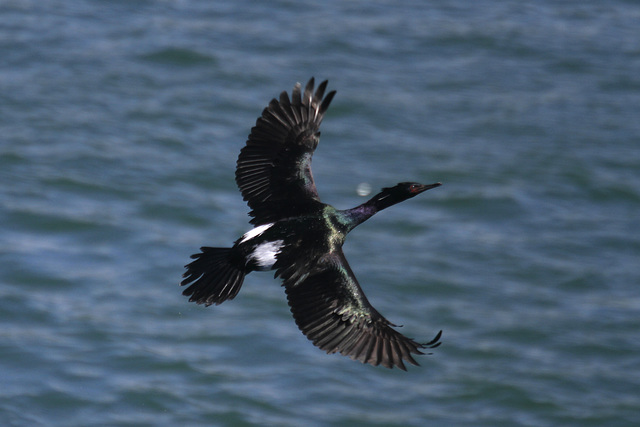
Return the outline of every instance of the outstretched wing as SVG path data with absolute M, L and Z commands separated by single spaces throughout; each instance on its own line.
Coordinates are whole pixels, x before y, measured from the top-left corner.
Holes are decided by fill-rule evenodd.
M 320 134 L 319 129 L 322 119 L 336 91 L 329 92 L 324 98 L 327 81 L 322 82 L 314 93 L 314 79 L 310 78 L 302 95 L 300 84 L 296 84 L 292 92 L 291 100 L 286 92 L 281 93 L 279 100 L 273 99 L 263 112 L 252 129 L 245 147 L 241 151 L 237 162 L 236 181 L 244 199 L 252 210 L 249 214 L 254 217 L 250 222 L 256 225 L 268 223 L 286 217 L 304 214 L 318 208 L 320 203 L 311 170 L 311 158 L 318 143 Z
M 283 276 L 289 304 L 297 325 L 312 343 L 328 353 L 338 352 L 353 359 L 376 366 L 380 364 L 388 368 L 398 367 L 406 371 L 404 361 L 418 365 L 411 354 L 422 354 L 421 349 L 438 347 L 441 332 L 431 341 L 425 344 L 421 344 L 401 334 L 392 328 L 393 324 L 388 321 L 371 306 L 358 283 L 342 251 L 322 258 L 316 267 L 304 272 L 292 266 L 283 269 L 278 273 Z

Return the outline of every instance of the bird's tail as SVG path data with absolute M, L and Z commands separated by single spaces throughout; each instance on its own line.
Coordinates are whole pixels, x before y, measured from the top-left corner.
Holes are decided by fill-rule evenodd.
M 202 247 L 201 252 L 190 257 L 195 260 L 184 267 L 188 270 L 183 274 L 182 286 L 191 285 L 183 291 L 183 295 L 190 296 L 189 301 L 208 306 L 212 304 L 219 304 L 227 300 L 233 299 L 239 291 L 243 283 L 245 272 L 232 264 L 230 257 L 231 248 L 223 248 Z

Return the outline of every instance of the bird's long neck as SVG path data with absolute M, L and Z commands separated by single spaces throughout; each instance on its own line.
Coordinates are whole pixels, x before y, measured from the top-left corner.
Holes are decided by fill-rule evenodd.
M 368 219 L 378 212 L 399 202 L 389 194 L 384 192 L 381 192 L 366 202 L 360 205 L 350 209 L 344 210 L 343 213 L 347 219 L 348 223 L 348 231 L 350 231 L 354 228 Z

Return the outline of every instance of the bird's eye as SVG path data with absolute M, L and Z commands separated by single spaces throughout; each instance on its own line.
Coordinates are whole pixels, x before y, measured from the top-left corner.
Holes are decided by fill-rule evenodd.
M 411 184 L 409 187 L 409 192 L 413 194 L 419 193 L 420 192 L 422 187 L 418 184 Z

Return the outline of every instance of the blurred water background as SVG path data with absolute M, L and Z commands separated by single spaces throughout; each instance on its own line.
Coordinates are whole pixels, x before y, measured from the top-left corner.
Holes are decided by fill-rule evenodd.
M 246 426 L 462 425 L 485 426 L 628 426 L 640 424 L 640 3 L 625 0 L 568 2 L 438 1 L 205 1 L 4 0 L 0 4 L 0 422 L 4 426 Z M 200 245 L 227 246 L 249 228 L 247 209 L 234 183 L 235 160 L 255 120 L 271 98 L 314 75 L 339 91 L 324 121 L 322 140 L 314 158 L 314 173 L 322 200 L 344 209 L 365 201 L 355 191 L 362 182 L 376 189 L 402 181 L 443 182 L 443 186 L 379 214 L 350 235 L 344 251 L 372 303 L 407 335 L 425 341 L 443 328 L 443 345 L 406 372 L 371 367 L 317 350 L 295 327 L 282 289 L 269 272 L 251 274 L 236 300 L 209 309 L 187 303 L 178 285 L 184 266 Z

